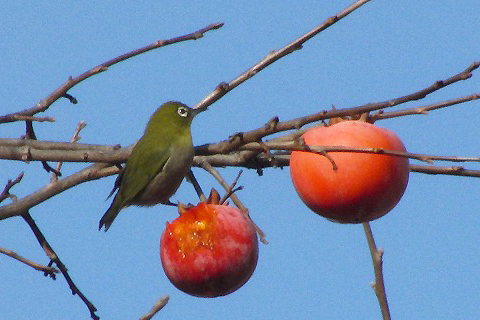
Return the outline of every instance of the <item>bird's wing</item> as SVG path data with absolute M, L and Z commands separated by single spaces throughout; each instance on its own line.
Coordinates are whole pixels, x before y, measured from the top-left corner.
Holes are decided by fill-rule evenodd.
M 107 197 L 106 200 L 110 198 L 120 186 L 121 184 L 122 179 L 124 171 L 125 168 L 121 168 L 121 170 L 116 179 L 113 187 L 110 193 Z
M 125 169 L 122 174 L 120 187 L 119 191 L 122 195 L 123 202 L 122 207 L 129 204 L 130 201 L 135 198 L 140 191 L 144 189 L 163 168 L 169 157 L 169 146 L 166 148 L 155 148 L 155 147 L 148 149 L 142 148 L 142 150 L 148 150 L 140 154 L 136 151 L 137 147 L 141 148 L 142 145 L 136 145 L 128 161 Z M 146 143 L 146 141 L 139 141 L 138 144 Z

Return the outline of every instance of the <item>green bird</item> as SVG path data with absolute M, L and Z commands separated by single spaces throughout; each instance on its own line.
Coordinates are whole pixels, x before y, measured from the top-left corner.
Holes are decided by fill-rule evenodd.
M 170 101 L 160 106 L 150 118 L 143 135 L 134 147 L 123 170 L 116 179 L 113 189 L 109 197 L 118 189 L 112 203 L 99 222 L 99 230 L 104 226 L 107 232 L 120 210 L 130 205 L 145 206 L 152 206 L 159 203 L 166 204 L 172 204 L 169 200 L 178 188 L 191 167 L 193 160 L 194 152 L 191 134 L 191 122 L 200 109 L 192 109 L 180 102 Z

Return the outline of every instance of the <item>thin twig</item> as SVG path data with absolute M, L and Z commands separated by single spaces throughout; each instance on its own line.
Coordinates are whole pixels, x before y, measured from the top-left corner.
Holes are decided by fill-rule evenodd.
M 201 202 L 205 202 L 207 199 L 207 198 L 204 193 L 194 175 L 192 170 L 189 170 L 188 174 L 187 172 L 187 176 L 189 180 L 192 184 Z
M 391 107 L 411 101 L 419 100 L 440 89 L 457 82 L 468 79 L 472 76 L 472 72 L 480 66 L 480 60 L 473 63 L 464 70 L 457 74 L 446 79 L 436 81 L 431 85 L 416 92 L 400 97 L 376 103 L 370 103 L 356 107 L 330 110 L 326 110 L 313 114 L 286 121 L 279 121 L 273 126 L 266 126 L 246 132 L 242 132 L 235 135 L 236 139 L 228 139 L 215 143 L 206 144 L 196 147 L 196 155 L 203 155 L 225 153 L 236 150 L 240 146 L 252 142 L 257 142 L 264 137 L 271 134 L 288 130 L 298 129 L 309 123 L 332 118 L 350 116 L 361 114 L 372 111 Z
M 37 140 L 36 134 L 35 134 L 32 121 L 28 120 L 26 122 L 25 120 L 26 126 L 26 131 L 25 140 Z M 61 173 L 53 168 L 44 160 L 42 160 L 42 165 L 46 172 L 52 172 L 57 175 L 61 177 Z M 29 149 L 27 149 L 25 153 L 22 154 L 22 161 L 28 162 L 31 155 Z
M 55 268 L 50 266 L 46 266 L 39 264 L 21 256 L 13 251 L 0 247 L 0 253 L 2 253 L 15 259 L 29 266 L 38 271 L 44 272 L 45 275 L 49 275 L 52 279 L 56 279 L 56 273 L 60 272 Z
M 249 212 L 247 208 L 234 193 L 230 195 L 230 197 L 235 205 L 247 215 L 252 223 L 258 235 L 261 242 L 268 245 L 268 241 L 266 239 L 265 234 L 255 223 L 250 217 Z M 202 164 L 202 168 L 211 174 L 220 184 L 224 189 L 228 191 L 230 186 L 223 178 L 217 170 L 213 167 L 205 160 Z
M 63 263 L 53 249 L 49 244 L 43 234 L 38 227 L 27 210 L 22 216 L 32 230 L 40 245 L 46 254 L 50 259 L 49 267 L 54 263 L 55 263 L 62 274 L 65 278 L 73 294 L 77 294 L 81 299 L 87 307 L 90 313 L 91 319 L 97 320 L 100 318 L 94 313 L 97 311 L 96 307 L 92 304 L 78 288 L 73 281 L 70 276 L 65 265 Z
M 381 313 L 382 311 L 383 320 L 390 320 L 390 313 L 384 284 L 383 273 L 383 249 L 377 249 L 374 239 L 372 231 L 368 222 L 364 222 L 363 225 L 367 240 L 371 255 L 374 268 L 375 277 L 375 281 L 372 285 L 380 305 Z
M 24 115 L 12 114 L 11 118 L 12 116 L 13 121 L 26 121 L 45 122 L 55 122 L 56 120 L 52 117 L 40 117 L 28 116 Z
M 226 191 L 223 197 L 219 200 L 219 204 L 221 204 L 225 203 L 225 201 L 235 193 L 235 191 L 239 190 L 244 187 L 240 187 L 236 189 L 235 188 L 235 187 L 243 171 L 244 170 L 240 170 L 233 182 L 231 183 L 225 191 Z
M 67 81 L 41 101 L 31 108 L 21 111 L 5 115 L 0 117 L 0 123 L 4 123 L 17 121 L 15 117 L 18 115 L 23 116 L 32 116 L 37 113 L 45 111 L 56 101 L 62 97 L 69 97 L 67 91 L 71 89 L 74 86 L 90 77 L 105 71 L 111 66 L 125 60 L 154 49 L 180 42 L 191 40 L 196 40 L 202 37 L 206 32 L 217 29 L 223 26 L 223 23 L 213 23 L 192 33 L 166 40 L 160 40 L 146 46 L 121 55 L 115 58 L 101 64 L 93 68 L 74 78 L 70 77 Z
M 50 184 L 43 187 L 31 194 L 19 199 L 14 203 L 6 205 L 0 207 L 0 220 L 11 217 L 21 215 L 30 208 L 64 191 L 81 183 L 88 181 L 99 179 L 103 177 L 118 174 L 119 170 L 118 167 L 100 163 L 92 165 L 78 172 L 58 181 L 54 184 Z
M 371 0 L 359 0 L 337 14 L 326 19 L 322 24 L 280 49 L 279 50 L 270 52 L 266 57 L 233 80 L 228 83 L 223 82 L 218 85 L 216 89 L 200 101 L 194 108 L 198 108 L 205 109 L 233 89 L 258 73 L 271 64 L 280 59 L 297 50 L 301 49 L 305 42 L 306 42 L 321 32 L 345 17 L 366 3 Z
M 11 198 L 16 201 L 16 196 L 10 194 L 10 189 L 15 185 L 19 183 L 22 179 L 24 175 L 24 172 L 21 172 L 17 177 L 17 178 L 13 180 L 9 179 L 4 189 L 0 195 L 0 203 L 7 198 Z
M 152 319 L 155 314 L 165 307 L 169 300 L 169 296 L 167 295 L 163 297 L 157 300 L 157 301 L 149 312 L 140 318 L 139 320 L 148 320 Z
M 80 121 L 77 125 L 77 126 L 72 137 L 70 141 L 70 143 L 74 144 L 75 143 L 79 140 L 80 140 L 80 136 L 79 135 L 81 130 L 86 127 L 86 122 L 82 121 Z M 57 172 L 60 172 L 62 167 L 63 162 L 61 161 L 60 160 L 57 164 L 56 169 Z M 58 181 L 58 175 L 54 173 L 51 178 L 51 182 L 55 182 Z
M 410 171 L 428 174 L 437 175 L 437 174 L 446 175 L 460 176 L 480 178 L 480 170 L 472 170 L 466 169 L 461 166 L 450 166 L 446 167 L 436 166 L 430 166 L 410 165 Z
M 371 147 L 372 148 L 363 148 L 339 146 L 318 146 L 302 145 L 294 141 L 279 143 L 266 141 L 264 144 L 268 146 L 272 150 L 289 150 L 308 151 L 321 154 L 323 155 L 326 152 L 332 153 L 333 152 L 364 153 L 395 156 L 414 159 L 425 162 L 431 163 L 435 161 L 462 162 L 480 162 L 480 157 L 441 156 L 413 153 L 397 151 Z M 253 142 L 239 147 L 239 150 L 246 150 L 263 152 L 264 148 L 261 143 Z
M 426 115 L 430 111 L 455 105 L 475 100 L 480 99 L 480 93 L 478 93 L 454 99 L 448 100 L 433 104 L 396 111 L 389 112 L 385 112 L 381 110 L 377 113 L 370 116 L 369 118 L 369 122 L 374 122 L 381 119 L 387 119 L 391 118 L 404 116 L 409 115 Z

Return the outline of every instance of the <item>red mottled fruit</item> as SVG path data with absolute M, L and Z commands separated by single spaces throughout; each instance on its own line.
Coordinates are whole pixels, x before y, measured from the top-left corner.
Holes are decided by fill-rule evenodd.
M 214 297 L 226 295 L 236 290 L 246 283 L 251 276 L 256 266 L 258 258 L 258 242 L 256 232 L 250 219 L 244 212 L 230 206 L 205 203 L 201 203 L 196 206 L 189 208 L 171 223 L 167 223 L 166 228 L 162 235 L 160 247 L 162 265 L 167 276 L 174 286 L 188 294 L 200 297 Z
M 344 152 L 329 152 L 328 154 L 336 165 L 338 170 L 334 170 L 332 162 L 322 155 L 303 151 L 293 151 L 290 160 L 290 170 L 293 183 L 298 194 L 305 204 L 316 213 L 333 221 L 343 223 L 358 223 L 374 220 L 388 213 L 400 200 L 403 195 L 407 185 L 409 176 L 409 162 L 407 158 L 394 156 L 366 153 Z M 302 136 L 308 146 L 340 146 L 362 148 L 380 148 L 403 152 L 407 151 L 400 138 L 391 131 L 366 122 L 356 121 L 345 121 L 326 127 L 316 127 L 309 130 Z

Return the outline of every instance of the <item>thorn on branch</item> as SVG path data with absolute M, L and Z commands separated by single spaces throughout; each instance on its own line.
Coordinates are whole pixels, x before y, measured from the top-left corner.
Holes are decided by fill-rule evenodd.
M 276 127 L 276 126 L 279 122 L 279 118 L 278 116 L 274 116 L 265 124 L 265 128 L 267 132 L 274 131 Z
M 78 102 L 76 98 L 71 95 L 67 93 L 65 93 L 62 97 L 66 98 L 67 99 L 73 104 L 77 104 Z
M 240 141 L 241 142 L 243 142 L 244 133 L 242 132 L 238 132 L 236 133 L 235 133 L 229 137 L 229 141 L 230 143 L 234 142 L 237 137 Z
M 42 163 L 42 165 L 46 172 L 48 173 L 52 172 L 53 173 L 58 177 L 62 176 L 61 172 L 57 170 L 52 167 L 45 161 L 41 161 Z

